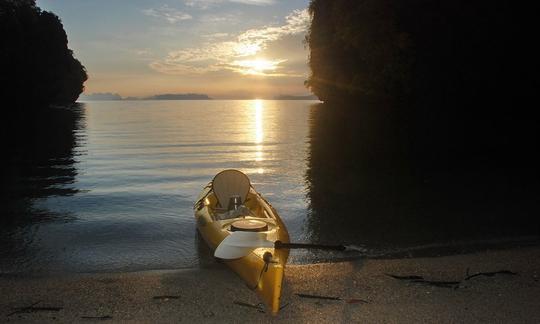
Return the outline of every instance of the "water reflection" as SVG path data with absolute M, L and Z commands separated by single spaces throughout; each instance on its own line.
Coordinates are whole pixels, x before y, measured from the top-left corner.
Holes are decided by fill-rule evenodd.
M 448 169 L 448 163 L 430 163 L 400 146 L 399 132 L 386 123 L 373 119 L 380 115 L 360 112 L 357 107 L 350 110 L 321 104 L 313 106 L 310 112 L 310 145 L 306 178 L 310 204 L 306 222 L 306 229 L 311 242 L 350 242 L 367 246 L 380 251 L 406 247 L 514 237 L 538 236 L 536 217 L 532 216 L 539 209 L 532 192 L 523 185 L 525 177 L 517 177 L 514 169 L 484 170 L 471 166 L 467 169 Z M 419 168 L 429 164 L 429 168 Z
M 75 166 L 75 148 L 78 142 L 84 141 L 84 135 L 79 131 L 84 126 L 83 105 L 79 104 L 71 109 L 56 108 L 41 114 L 27 121 L 26 127 L 20 128 L 20 133 L 11 134 L 10 145 L 4 148 L 7 152 L 9 162 L 5 168 L 2 184 L 2 205 L 10 211 L 2 214 L 0 219 L 4 225 L 30 222 L 43 221 L 44 214 L 37 216 L 27 211 L 32 209 L 32 201 L 44 197 L 73 195 L 79 191 L 72 185 L 77 175 L 77 170 Z M 40 219 L 31 219 L 36 217 Z
M 255 133 L 255 138 L 254 142 L 258 144 L 262 143 L 263 141 L 264 136 L 263 125 L 263 108 L 264 110 L 263 101 L 258 99 L 256 100 L 255 100 L 253 104 L 254 104 L 255 117 L 254 119 L 255 123 L 254 127 Z
M 10 143 L 3 147 L 8 156 L 4 162 L 0 201 L 3 209 L 0 218 L 0 243 L 2 247 L 0 251 L 0 264 L 4 272 L 6 266 L 14 266 L 18 258 L 23 256 L 26 260 L 31 259 L 30 246 L 33 242 L 37 227 L 41 224 L 56 221 L 68 221 L 74 218 L 73 214 L 66 212 L 51 211 L 46 208 L 36 206 L 36 202 L 47 197 L 70 196 L 79 192 L 73 185 L 78 170 L 74 167 L 76 156 L 75 148 L 84 138 L 79 131 L 84 126 L 83 105 L 78 105 L 70 109 L 58 108 L 48 109 L 25 121 L 25 127 L 18 126 L 10 131 Z
M 264 134 L 263 123 L 264 105 L 262 100 L 258 99 L 253 101 L 253 105 L 255 117 L 253 118 L 254 122 L 254 144 L 256 144 L 255 149 L 255 159 L 254 157 L 255 162 L 259 162 L 263 161 L 263 152 L 264 148 L 263 146 Z M 260 167 L 257 169 L 257 173 L 260 174 L 264 173 L 264 169 Z

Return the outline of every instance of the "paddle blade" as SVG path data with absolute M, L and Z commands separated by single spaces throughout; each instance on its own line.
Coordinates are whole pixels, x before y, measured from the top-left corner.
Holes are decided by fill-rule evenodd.
M 236 259 L 241 258 L 248 255 L 250 252 L 254 250 L 253 248 L 249 248 L 233 247 L 225 245 L 220 244 L 216 249 L 213 255 L 217 258 L 229 260 L 230 259 Z
M 259 232 L 245 232 L 239 231 L 237 232 L 233 232 L 221 242 L 229 246 L 251 248 L 269 247 L 274 248 L 274 242 L 266 240 L 266 234 Z
M 223 259 L 237 259 L 248 255 L 252 251 L 257 248 L 264 247 L 274 247 L 274 242 L 266 240 L 266 234 L 257 232 L 233 232 L 223 240 L 216 249 L 214 255 L 215 257 Z

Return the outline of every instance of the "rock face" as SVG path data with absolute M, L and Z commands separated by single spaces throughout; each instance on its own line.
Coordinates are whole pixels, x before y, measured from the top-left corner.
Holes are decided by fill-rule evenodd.
M 83 84 L 87 79 L 87 74 L 83 65 L 73 56 L 73 52 L 68 47 L 68 40 L 61 21 L 55 14 L 42 10 L 36 6 L 35 0 L 0 0 L 0 54 L 0 99 L 10 104 L 8 109 L 24 112 L 53 104 L 62 105 L 74 103 L 83 89 Z
M 405 2 L 397 0 L 369 0 L 365 1 L 343 0 L 328 1 L 312 0 L 310 6 L 312 22 L 306 41 L 310 49 L 310 66 L 312 74 L 306 83 L 322 101 L 335 101 L 340 98 L 371 99 L 396 99 L 411 98 L 417 101 L 448 105 L 465 100 L 472 100 L 500 102 L 501 96 L 508 98 L 512 92 L 527 90 L 533 74 L 530 68 L 536 60 L 531 41 L 534 37 L 534 22 L 527 17 L 530 8 L 507 0 L 490 2 L 412 0 Z M 500 91 L 495 97 L 494 91 Z

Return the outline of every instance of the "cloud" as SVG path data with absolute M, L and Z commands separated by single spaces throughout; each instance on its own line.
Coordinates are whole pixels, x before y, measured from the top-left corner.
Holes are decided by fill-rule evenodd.
M 231 2 L 246 4 L 251 5 L 260 5 L 258 6 L 271 5 L 275 3 L 275 1 L 273 0 L 228 0 Z
M 213 34 L 203 35 L 202 37 L 214 39 L 219 38 L 229 37 L 229 33 L 214 33 Z
M 237 3 L 249 5 L 263 6 L 267 5 L 271 5 L 275 3 L 275 0 L 187 0 L 184 1 L 185 5 L 191 7 L 204 10 L 209 8 L 214 7 L 227 2 L 232 3 Z
M 223 0 L 187 0 L 189 1 L 184 1 L 184 2 L 186 6 L 204 10 L 212 7 L 223 2 Z
M 234 61 L 226 65 L 227 68 L 235 72 L 245 75 L 273 76 L 285 76 L 288 74 L 275 72 L 280 68 L 280 64 L 286 62 L 287 60 L 282 59 L 274 60 L 270 60 L 256 59 L 254 60 L 240 60 Z
M 159 18 L 164 19 L 170 23 L 174 24 L 180 21 L 192 19 L 192 16 L 188 14 L 178 10 L 170 7 L 164 4 L 162 7 L 156 8 L 145 9 L 141 11 L 146 15 Z
M 241 33 L 232 39 L 212 43 L 208 42 L 199 47 L 181 49 L 171 52 L 163 59 L 150 63 L 150 67 L 159 72 L 169 74 L 207 73 L 222 70 L 229 70 L 237 73 L 272 76 L 281 76 L 285 75 L 280 70 L 282 65 L 286 60 L 279 58 L 255 58 L 262 53 L 270 44 L 287 36 L 300 34 L 306 32 L 309 25 L 310 19 L 307 9 L 303 10 L 295 10 L 285 18 L 285 24 L 278 26 L 267 26 L 256 29 L 250 29 Z M 256 59 L 262 67 L 269 63 L 267 68 L 253 68 L 253 63 Z
M 222 24 L 226 23 L 228 25 L 235 25 L 239 23 L 240 21 L 238 16 L 234 14 L 227 14 L 221 13 L 219 14 L 211 14 L 201 15 L 199 19 L 198 20 L 202 23 L 209 25 L 210 24 Z
M 287 35 L 298 34 L 307 30 L 310 18 L 307 9 L 302 10 L 296 10 L 286 17 L 286 25 L 275 27 L 267 27 L 260 29 L 251 29 L 238 36 L 238 40 L 241 44 L 245 44 L 247 46 L 258 46 L 262 49 L 265 48 L 266 43 L 278 40 Z

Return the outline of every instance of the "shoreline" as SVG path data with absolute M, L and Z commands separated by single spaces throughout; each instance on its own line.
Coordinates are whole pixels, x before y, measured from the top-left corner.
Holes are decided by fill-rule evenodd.
M 432 258 L 481 253 L 487 251 L 492 251 L 536 247 L 540 247 L 540 236 L 523 236 L 517 237 L 462 241 L 448 243 L 419 245 L 402 248 L 389 249 L 384 252 L 379 252 L 366 250 L 366 253 L 358 254 L 351 251 L 349 255 L 341 253 L 321 251 L 314 252 L 309 255 L 295 255 L 296 251 L 292 251 L 287 264 L 287 268 L 294 266 L 303 266 L 319 264 L 350 262 L 369 259 L 374 260 L 392 260 L 416 258 Z M 32 268 L 26 272 L 18 272 L 0 271 L 0 278 L 42 278 L 94 274 L 110 274 L 164 271 L 199 270 L 217 267 L 217 265 L 211 251 L 205 244 L 206 253 L 200 255 L 199 266 L 144 268 L 131 268 L 127 267 L 115 269 L 106 269 L 81 271 L 71 270 L 45 270 L 37 271 Z
M 238 277 L 223 264 L 197 269 L 156 270 L 113 273 L 86 273 L 47 277 L 0 276 L 0 316 L 4 322 L 78 322 L 82 321 L 139 322 L 172 322 L 185 321 L 208 322 L 241 322 L 245 320 L 263 322 L 442 322 L 513 322 L 526 323 L 540 322 L 540 309 L 537 303 L 540 298 L 540 247 L 534 246 L 439 257 L 392 259 L 369 259 L 332 263 L 287 266 L 282 299 L 283 308 L 277 316 L 273 317 L 255 306 L 260 302 Z M 305 298 L 297 294 L 314 295 L 341 299 Z

